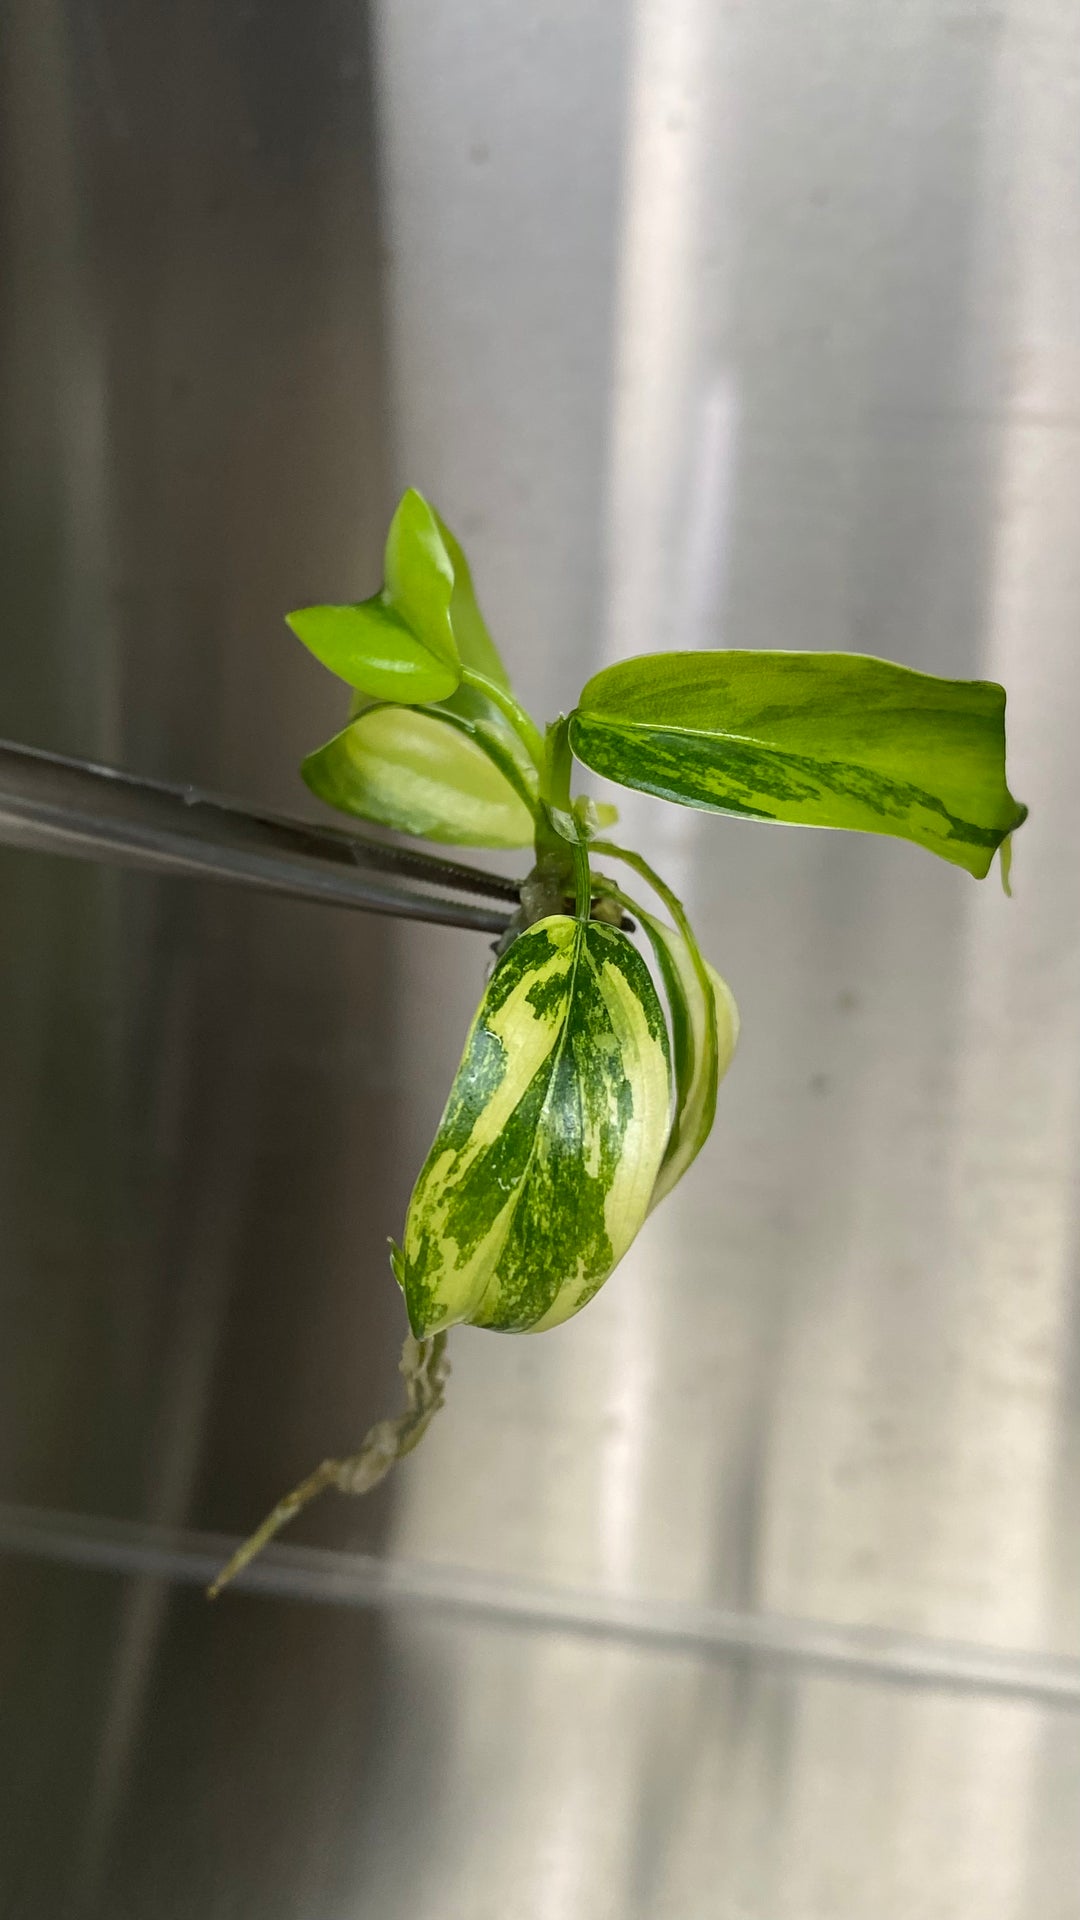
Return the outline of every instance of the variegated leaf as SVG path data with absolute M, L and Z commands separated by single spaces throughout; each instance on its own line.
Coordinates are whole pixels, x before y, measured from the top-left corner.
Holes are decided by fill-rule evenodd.
M 670 1008 L 675 1089 L 675 1109 L 669 1140 L 650 1203 L 653 1208 L 675 1187 L 705 1144 L 713 1125 L 718 1086 L 731 1064 L 739 1034 L 739 1014 L 731 989 L 713 967 L 673 928 L 646 911 L 635 900 L 626 902 L 638 917 L 653 950 Z
M 604 669 L 588 682 L 569 724 L 572 749 L 591 769 L 622 784 L 688 805 L 759 819 L 904 837 L 982 878 L 996 851 L 1027 815 L 1008 790 L 1005 774 L 1004 691 L 992 682 L 946 680 L 865 655 L 778 651 L 673 653 L 629 659 Z
M 616 928 L 552 915 L 520 936 L 498 964 L 476 1016 L 440 1127 L 410 1202 L 402 1248 L 394 1251 L 394 1265 L 418 1339 L 462 1320 L 504 1331 L 543 1330 L 568 1318 L 590 1300 L 623 1255 L 646 1217 L 668 1137 L 670 1118 L 670 1056 L 663 1013 L 648 968 L 630 941 Z
M 300 769 L 307 785 L 324 801 L 344 812 L 414 835 L 449 844 L 494 847 L 520 847 L 532 843 L 534 816 L 521 794 L 528 793 L 529 772 L 519 766 L 503 736 L 487 728 L 483 722 L 465 722 L 438 710 L 375 704 L 367 708 L 335 737 L 304 760 Z M 506 765 L 522 791 L 517 791 L 500 767 Z

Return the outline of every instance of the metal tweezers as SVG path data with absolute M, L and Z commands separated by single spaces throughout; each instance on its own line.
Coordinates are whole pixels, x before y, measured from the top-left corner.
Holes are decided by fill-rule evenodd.
M 139 778 L 120 770 L 0 741 L 0 843 L 167 874 L 216 878 L 291 897 L 501 935 L 518 907 L 520 882 L 433 855 L 248 808 L 200 790 Z

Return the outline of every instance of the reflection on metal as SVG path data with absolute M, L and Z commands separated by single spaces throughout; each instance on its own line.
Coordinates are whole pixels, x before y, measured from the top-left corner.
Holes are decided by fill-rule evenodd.
M 161 874 L 206 877 L 257 887 L 264 892 L 493 933 L 505 931 L 509 915 L 445 896 L 466 893 L 517 902 L 515 882 L 461 863 L 340 832 L 255 812 L 189 787 L 181 788 L 0 741 L 0 843 L 142 869 Z
M 321 1605 L 352 1607 L 423 1607 L 438 1616 L 462 1616 L 494 1625 L 515 1626 L 633 1644 L 647 1651 L 680 1651 L 695 1658 L 729 1654 L 938 1689 L 967 1690 L 1080 1710 L 1080 1660 L 928 1639 L 919 1635 L 651 1599 L 645 1595 L 579 1592 L 571 1588 L 550 1588 L 460 1568 L 279 1544 L 270 1545 L 234 1581 L 232 1590 Z M 48 1510 L 0 1506 L 0 1554 L 20 1555 L 52 1564 L 146 1578 L 204 1589 L 240 1543 L 235 1537 L 161 1529 Z

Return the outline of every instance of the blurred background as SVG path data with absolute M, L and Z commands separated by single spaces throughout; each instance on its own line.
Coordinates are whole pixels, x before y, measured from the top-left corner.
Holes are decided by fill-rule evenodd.
M 281 623 L 284 608 L 373 591 L 388 514 L 405 483 L 427 491 L 469 548 L 487 615 L 529 705 L 550 716 L 601 662 L 659 646 L 842 647 L 1008 684 L 1011 786 L 1033 811 L 1016 847 L 1014 901 L 902 843 L 768 829 L 632 800 L 624 822 L 682 892 L 742 1007 L 743 1037 L 710 1148 L 585 1315 L 539 1341 L 455 1333 L 450 1401 L 420 1453 L 365 1503 L 328 1499 L 296 1528 L 255 1591 L 206 1606 L 198 1581 L 285 1488 L 395 1405 L 402 1313 L 385 1254 L 438 1116 L 489 961 L 484 939 L 7 851 L 0 873 L 0 1915 L 17 1920 L 969 1920 L 1073 1920 L 1080 1911 L 1080 1341 L 1076 1179 L 1080 1131 L 1080 668 L 1080 36 L 1069 0 L 385 0 L 7 1 L 0 36 L 0 734 L 316 817 L 295 763 L 337 726 L 343 702 Z

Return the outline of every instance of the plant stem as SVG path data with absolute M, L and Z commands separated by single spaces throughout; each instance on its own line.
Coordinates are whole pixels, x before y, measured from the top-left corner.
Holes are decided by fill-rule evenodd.
M 541 733 L 527 712 L 508 690 L 476 669 L 466 666 L 462 672 L 462 683 L 483 694 L 502 714 L 524 747 L 542 779 L 545 762 L 545 745 Z
M 564 716 L 548 726 L 540 788 L 541 810 L 537 824 L 536 845 L 538 864 L 553 876 L 564 874 L 565 891 L 574 891 L 576 919 L 583 922 L 590 918 L 592 889 L 588 844 L 574 818 L 571 788 L 573 757 L 569 742 L 569 725 Z
M 592 879 L 588 845 L 583 835 L 574 844 L 575 902 L 575 916 L 578 921 L 586 923 L 591 919 L 592 892 Z
M 572 774 L 573 756 L 570 748 L 568 722 L 564 716 L 548 725 L 544 747 L 544 763 L 541 779 L 541 797 L 553 808 L 567 815 L 571 814 L 572 806 L 570 786 Z
M 608 841 L 597 839 L 592 844 L 592 851 L 598 855 L 619 860 L 630 866 L 650 885 L 669 911 L 676 926 L 693 952 L 696 942 L 682 903 L 656 872 L 640 854 Z
M 644 879 L 666 906 L 677 929 L 685 942 L 707 1006 L 712 1007 L 712 990 L 704 960 L 694 932 L 681 901 L 640 854 L 609 841 L 597 840 L 592 843 L 594 852 L 604 857 L 620 860 L 630 867 Z

